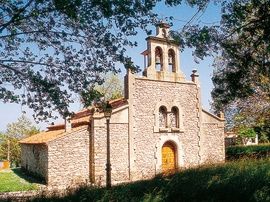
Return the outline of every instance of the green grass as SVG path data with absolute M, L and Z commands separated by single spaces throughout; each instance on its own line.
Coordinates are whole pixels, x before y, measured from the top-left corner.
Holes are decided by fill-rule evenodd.
M 19 168 L 15 168 L 17 169 L 9 169 L 1 170 L 0 173 L 0 193 L 3 192 L 25 191 L 31 190 L 35 190 L 39 187 L 38 186 L 33 179 L 31 179 L 24 174 Z
M 181 171 L 178 173 L 167 177 L 158 176 L 151 180 L 142 181 L 116 186 L 109 190 L 102 188 L 87 187 L 81 188 L 65 197 L 61 198 L 57 197 L 43 198 L 37 198 L 36 201 L 124 201 L 122 202 L 145 201 L 153 202 L 166 201 L 170 202 L 177 201 L 247 201 L 270 201 L 270 160 L 245 161 L 231 162 L 224 164 L 216 165 L 212 165 Z

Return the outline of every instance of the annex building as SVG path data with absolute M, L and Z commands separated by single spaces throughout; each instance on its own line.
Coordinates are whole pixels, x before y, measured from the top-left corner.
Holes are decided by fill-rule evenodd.
M 188 167 L 197 166 L 201 164 L 223 162 L 225 158 L 224 139 L 224 117 L 214 115 L 202 109 L 199 78 L 195 69 L 191 75 L 191 80 L 187 80 L 180 69 L 179 49 L 177 44 L 169 37 L 169 25 L 162 23 L 157 26 L 156 36 L 146 37 L 147 49 L 142 53 L 145 58 L 145 68 L 142 76 L 138 76 L 128 70 L 125 79 L 125 98 L 109 101 L 113 108 L 110 124 L 111 165 L 112 180 L 113 184 L 151 178 L 160 173 Z M 22 167 L 28 171 L 45 179 L 46 183 L 51 186 L 65 187 L 82 183 L 92 183 L 98 185 L 104 185 L 106 181 L 106 120 L 102 111 L 99 107 L 94 106 L 76 113 L 67 124 L 54 125 L 48 126 L 48 131 L 32 136 L 21 141 L 22 155 Z

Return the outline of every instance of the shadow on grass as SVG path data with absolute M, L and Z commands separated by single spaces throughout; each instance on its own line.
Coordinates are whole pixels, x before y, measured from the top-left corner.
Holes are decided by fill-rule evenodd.
M 65 202 L 80 201 L 115 201 L 124 202 L 128 201 L 133 202 L 139 201 L 152 202 L 162 202 L 195 201 L 216 201 L 220 202 L 224 201 L 243 201 L 247 202 L 260 201 L 270 201 L 270 177 L 269 173 L 270 167 L 270 160 L 259 160 L 257 161 L 242 161 L 223 164 L 202 166 L 181 171 L 174 174 L 165 176 L 159 175 L 152 179 L 114 186 L 108 190 L 104 188 L 92 187 L 82 187 L 62 197 L 55 196 L 46 198 L 42 197 L 37 198 L 33 201 L 61 201 Z
M 39 184 L 46 185 L 45 180 L 42 178 L 38 176 L 32 174 L 24 170 L 19 167 L 17 168 L 10 169 L 14 172 L 12 173 L 16 174 L 19 177 L 23 179 L 29 183 L 34 183 Z

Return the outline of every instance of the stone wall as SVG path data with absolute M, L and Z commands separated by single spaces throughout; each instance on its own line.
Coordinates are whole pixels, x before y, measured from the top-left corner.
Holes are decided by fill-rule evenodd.
M 47 178 L 48 172 L 47 167 L 48 169 L 48 149 L 46 145 L 44 144 L 21 144 L 21 167 L 31 173 L 37 176 L 43 178 L 47 183 Z
M 87 183 L 89 179 L 89 133 L 86 126 L 83 129 L 70 133 L 64 136 L 54 140 L 48 143 L 48 158 L 49 162 L 48 167 L 48 185 L 60 189 L 69 186 L 77 185 Z
M 128 141 L 128 123 L 110 123 L 110 137 L 111 153 L 110 157 L 111 161 L 111 166 L 112 170 L 111 171 L 112 183 L 115 184 L 128 181 L 129 179 L 129 161 L 128 148 L 129 150 Z M 99 127 L 96 123 L 94 130 L 94 138 L 95 146 L 94 150 L 95 156 L 94 154 L 95 168 L 95 184 L 100 185 L 105 185 L 106 179 L 106 162 L 107 158 L 106 154 L 107 150 L 106 138 L 107 132 L 105 123 L 105 119 L 101 119 L 99 124 Z
M 203 123 L 202 130 L 203 141 L 202 142 L 202 162 L 205 163 L 211 163 L 224 162 L 225 160 L 225 144 L 224 139 L 225 141 L 224 130 L 224 126 L 222 122 L 220 123 Z
M 40 192 L 38 191 L 20 191 L 16 192 L 8 192 L 0 193 L 0 201 L 17 201 L 21 202 L 26 201 L 31 201 L 36 197 L 38 197 Z
M 191 82 L 167 82 L 156 80 L 151 80 L 143 78 L 135 78 L 134 89 L 133 94 L 128 96 L 133 100 L 133 105 L 129 107 L 134 107 L 133 136 L 132 138 L 134 143 L 133 145 L 134 149 L 136 172 L 137 179 L 145 179 L 153 176 L 161 169 L 156 167 L 158 155 L 162 151 L 157 151 L 157 146 L 160 142 L 163 139 L 170 136 L 177 136 L 181 145 L 177 145 L 177 155 L 182 157 L 182 161 L 178 161 L 178 167 L 186 167 L 199 164 L 199 127 L 198 122 L 199 118 L 198 97 L 197 98 L 198 91 L 197 86 Z M 165 107 L 172 106 L 178 107 L 181 112 L 180 118 L 183 124 L 178 132 L 174 132 L 169 129 L 166 131 L 159 132 L 154 132 L 155 120 L 155 110 L 164 105 Z M 168 111 L 172 110 L 169 107 Z
M 223 162 L 225 159 L 225 144 L 224 123 L 224 119 L 218 117 L 204 110 L 202 110 L 202 120 L 201 141 L 201 161 L 204 163 L 208 163 Z

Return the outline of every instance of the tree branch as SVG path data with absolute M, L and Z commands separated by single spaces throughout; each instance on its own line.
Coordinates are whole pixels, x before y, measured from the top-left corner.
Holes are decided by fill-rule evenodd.
M 87 38 L 86 36 L 71 34 L 73 33 L 68 33 L 59 31 L 55 31 L 41 30 L 34 30 L 36 31 L 31 31 L 25 32 L 15 33 L 6 35 L 0 36 L 0 40 L 2 38 L 8 38 L 13 36 L 24 35 L 28 34 L 41 33 L 46 33 L 61 34 L 65 34 L 70 36 L 74 36 L 84 38 L 86 39 Z
M 18 60 L 0 60 L 0 62 L 7 62 L 20 63 L 24 63 L 33 64 L 47 66 L 52 66 L 54 65 L 45 64 L 47 63 L 34 62 L 30 61 Z
M 30 4 L 35 0 L 29 0 L 29 2 L 25 4 L 25 6 L 23 8 L 19 9 L 17 13 L 15 13 L 11 19 L 9 19 L 11 20 L 1 25 L 0 32 L 0 33 L 8 26 L 14 22 L 15 22 L 15 19 L 23 12 L 24 12 L 27 7 L 31 5 Z
M 6 69 L 8 69 L 19 74 L 23 76 L 26 76 L 24 72 L 21 71 L 10 66 L 4 64 L 0 64 L 0 66 L 1 66 Z

